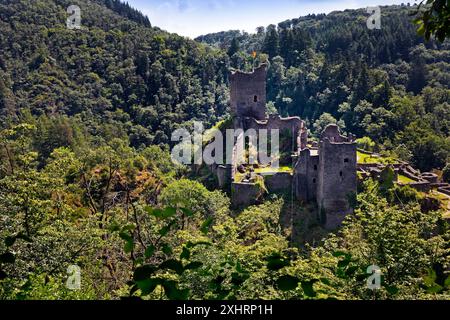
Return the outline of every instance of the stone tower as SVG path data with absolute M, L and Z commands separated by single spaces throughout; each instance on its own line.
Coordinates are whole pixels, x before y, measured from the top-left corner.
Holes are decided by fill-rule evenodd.
M 319 217 L 325 228 L 331 230 L 339 227 L 346 215 L 353 212 L 351 199 L 356 195 L 357 179 L 356 171 L 357 161 L 356 144 L 353 136 L 346 137 L 341 135 L 337 125 L 328 125 L 322 133 L 319 143 L 308 143 L 308 132 L 305 122 L 298 117 L 291 117 L 283 118 L 278 115 L 266 115 L 266 73 L 267 66 L 263 64 L 250 73 L 235 71 L 230 74 L 230 103 L 233 115 L 233 129 L 252 130 L 257 132 L 261 130 L 278 130 L 288 134 L 292 142 L 288 149 L 285 147 L 284 153 L 290 155 L 295 164 L 291 172 L 268 171 L 264 174 L 255 172 L 253 166 L 240 161 L 237 155 L 237 145 L 245 145 L 245 132 L 235 137 L 233 143 L 234 147 L 231 156 L 231 164 L 222 168 L 227 174 L 227 181 L 231 183 L 231 198 L 233 206 L 237 207 L 250 205 L 256 202 L 259 192 L 256 176 L 264 179 L 268 192 L 291 192 L 297 199 L 304 203 L 316 202 L 319 212 Z M 236 174 L 238 170 L 242 174 Z
M 298 160 L 295 167 L 294 174 L 294 179 L 296 194 L 296 198 L 301 201 L 306 202 L 316 201 L 317 196 L 317 192 L 319 169 L 319 157 L 318 150 L 313 150 L 306 148 L 299 151 L 299 155 Z
M 240 71 L 235 71 L 230 74 L 230 101 L 233 114 L 238 117 L 249 117 L 258 120 L 262 120 L 266 119 L 266 78 L 267 66 L 266 64 L 262 64 L 251 73 L 247 73 Z
M 319 146 L 319 156 L 317 188 L 317 202 L 321 219 L 327 229 L 333 229 L 340 225 L 346 215 L 352 213 L 353 209 L 349 200 L 356 195 L 357 187 L 357 159 L 356 144 L 352 138 L 341 136 L 337 125 L 329 125 L 322 134 Z

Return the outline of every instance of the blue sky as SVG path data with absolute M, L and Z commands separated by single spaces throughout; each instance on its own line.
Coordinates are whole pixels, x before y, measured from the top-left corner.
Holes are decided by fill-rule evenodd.
M 335 10 L 362 8 L 369 6 L 379 5 L 407 3 L 407 0 L 319 0 L 251 0 L 124 0 L 148 16 L 152 24 L 170 32 L 177 33 L 184 36 L 193 37 L 204 34 L 233 29 L 245 30 L 253 33 L 258 26 L 265 26 L 312 13 L 328 13 Z M 410 0 L 411 5 L 416 1 Z

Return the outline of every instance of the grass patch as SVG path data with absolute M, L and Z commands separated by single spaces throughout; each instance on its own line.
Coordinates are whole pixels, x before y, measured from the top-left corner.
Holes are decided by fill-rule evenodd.
M 393 164 L 397 162 L 396 159 L 395 159 L 391 157 L 375 156 L 372 154 L 366 153 L 359 151 L 357 151 L 357 163 L 362 164 Z
M 399 174 L 398 177 L 397 182 L 404 184 L 408 184 L 416 182 L 416 181 L 406 176 Z
M 293 171 L 292 167 L 288 166 L 281 166 L 277 169 L 274 169 L 270 167 L 256 168 L 254 172 L 257 173 L 264 173 L 281 172 L 289 172 L 289 173 L 293 172 Z
M 278 173 L 283 172 L 292 173 L 294 169 L 290 166 L 281 166 L 277 169 L 274 169 L 270 167 L 267 167 L 255 168 L 254 171 L 255 174 L 274 173 Z M 237 182 L 241 182 L 245 177 L 246 173 L 250 173 L 249 168 L 246 169 L 248 170 L 244 173 L 240 173 L 239 171 L 236 171 L 234 180 Z

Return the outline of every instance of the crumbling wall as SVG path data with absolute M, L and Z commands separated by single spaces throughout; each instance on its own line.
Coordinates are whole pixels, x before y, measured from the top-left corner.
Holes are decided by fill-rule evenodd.
M 438 188 L 438 191 L 447 195 L 450 196 L 450 186 L 446 187 L 442 187 Z
M 408 168 L 403 166 L 398 169 L 399 173 L 415 181 L 420 181 L 421 179 L 419 175 L 420 174 L 417 174 L 410 171 L 412 170 L 408 170 L 406 169 Z
M 233 182 L 231 185 L 231 198 L 232 206 L 236 208 L 239 207 L 243 207 L 251 205 L 255 203 L 260 192 L 259 186 L 253 183 Z
M 295 133 L 297 136 L 301 129 L 305 126 L 304 122 L 298 117 L 289 117 L 283 118 L 278 115 L 269 115 L 268 119 L 260 120 L 252 118 L 245 119 L 244 124 L 245 129 L 250 129 L 250 128 L 258 130 L 259 129 L 268 129 L 266 130 L 279 129 L 280 131 L 284 130 L 288 130 Z
M 292 187 L 292 179 L 293 179 L 292 175 L 288 172 L 279 172 L 277 173 L 272 175 L 268 175 L 264 177 L 265 183 L 265 185 L 269 193 L 286 192 L 290 192 Z
M 349 137 L 346 137 L 340 134 L 339 129 L 339 127 L 335 124 L 329 124 L 324 130 L 321 134 L 321 140 L 327 139 L 331 142 L 338 143 L 348 142 L 352 142 L 353 140 L 353 136 Z
M 229 79 L 230 79 L 230 100 L 232 112 L 238 117 L 250 117 L 262 120 L 266 118 L 266 65 L 263 64 L 251 73 L 247 73 L 240 71 L 231 72 Z
M 406 184 L 406 185 L 411 187 L 417 190 L 418 191 L 423 192 L 427 192 L 431 190 L 431 186 L 430 182 L 423 180 L 421 181 L 419 181 L 411 183 Z
M 271 135 L 271 130 L 279 130 L 279 134 L 281 137 L 282 132 L 285 131 L 289 132 L 290 137 L 291 137 L 290 150 L 297 150 L 302 148 L 306 146 L 307 135 L 306 126 L 304 122 L 298 117 L 292 117 L 282 118 L 278 115 L 270 115 L 267 119 L 263 120 L 259 120 L 252 118 L 247 118 L 243 119 L 243 125 L 245 130 L 253 129 L 257 132 L 262 129 L 268 130 L 268 137 L 272 136 Z
M 426 180 L 431 183 L 438 183 L 439 178 L 438 178 L 437 174 L 430 172 L 424 172 L 426 173 L 422 173 L 421 176 L 422 179 Z
M 222 188 L 224 187 L 231 182 L 230 170 L 230 166 L 218 165 L 216 171 L 219 187 Z
M 298 152 L 307 148 L 308 138 L 308 129 L 307 131 L 306 126 L 303 122 L 303 127 L 300 131 L 297 142 Z

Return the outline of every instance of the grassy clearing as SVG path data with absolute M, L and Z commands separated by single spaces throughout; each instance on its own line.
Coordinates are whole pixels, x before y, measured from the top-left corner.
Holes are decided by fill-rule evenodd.
M 357 162 L 361 164 L 378 164 L 376 163 L 385 164 L 393 164 L 397 162 L 396 159 L 395 159 L 391 157 L 375 156 L 372 154 L 366 153 L 359 151 L 357 151 Z
M 291 173 L 293 172 L 293 168 L 289 166 L 281 166 L 277 169 L 274 169 L 270 167 L 266 167 L 256 168 L 254 169 L 254 173 L 259 174 L 275 173 L 286 172 Z M 241 173 L 237 171 L 235 174 L 235 181 L 242 181 L 247 173 L 251 173 L 247 167 L 247 172 L 245 173 Z
M 292 167 L 286 166 L 281 166 L 277 169 L 274 169 L 270 167 L 257 168 L 255 169 L 255 173 L 264 173 L 281 172 L 293 172 L 293 171 Z
M 406 176 L 399 174 L 398 177 L 397 182 L 405 184 L 408 184 L 416 182 L 416 181 Z

